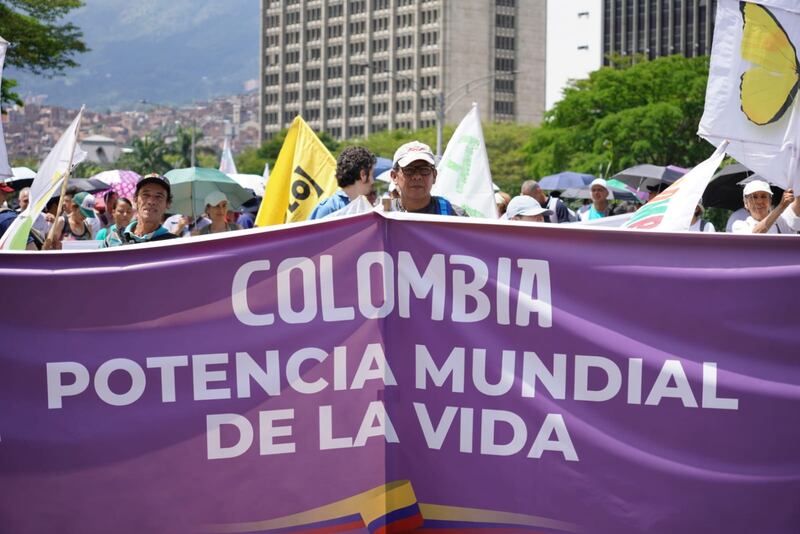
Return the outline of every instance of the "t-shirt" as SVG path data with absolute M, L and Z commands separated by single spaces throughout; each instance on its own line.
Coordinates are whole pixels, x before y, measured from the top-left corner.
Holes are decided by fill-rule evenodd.
M 758 223 L 752 216 L 748 216 L 745 220 L 733 222 L 732 233 L 745 234 L 753 233 L 753 230 Z M 791 228 L 784 217 L 780 216 L 766 233 L 769 234 L 793 234 L 797 232 Z M 788 210 L 792 208 L 791 207 L 786 209 Z
M 699 217 L 695 224 L 691 224 L 688 231 L 693 232 L 697 232 L 712 233 L 716 232 L 714 225 L 710 222 L 704 221 Z
M 338 190 L 333 195 L 319 203 L 314 209 L 309 217 L 310 220 L 320 219 L 345 207 L 351 202 L 347 194 L 342 190 Z
M 119 234 L 116 230 L 109 233 L 101 248 L 113 247 L 122 245 L 144 243 L 146 242 L 159 241 L 178 237 L 168 231 L 164 226 L 160 226 L 154 231 L 143 236 L 137 236 L 134 232 L 136 228 L 137 222 L 135 219 Z
M 600 211 L 596 210 L 594 204 L 591 204 L 588 210 L 585 211 L 580 214 L 581 221 L 593 220 L 601 218 L 606 217 L 608 213 L 608 208 L 604 211 Z
M 2 237 L 8 229 L 13 223 L 17 216 L 17 213 L 12 210 L 5 208 L 0 208 L 0 237 Z M 27 241 L 28 244 L 34 243 L 33 235 L 29 234 Z
M 546 203 L 546 208 L 552 211 L 551 215 L 546 217 L 546 221 L 553 223 L 561 223 L 570 222 L 575 220 L 566 206 L 559 198 L 553 197 L 551 195 Z
M 421 209 L 412 211 L 404 209 L 399 199 L 392 200 L 390 211 L 407 211 L 411 213 L 430 214 L 456 216 L 467 216 L 466 211 L 462 208 L 452 204 L 447 200 L 442 197 L 432 196 L 428 205 Z

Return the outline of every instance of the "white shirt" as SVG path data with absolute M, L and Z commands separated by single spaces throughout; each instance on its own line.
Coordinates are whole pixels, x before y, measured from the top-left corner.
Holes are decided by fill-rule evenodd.
M 698 218 L 697 222 L 689 226 L 688 231 L 693 232 L 700 232 L 709 233 L 716 232 L 714 225 L 710 222 L 706 221 L 702 231 L 701 228 L 702 219 Z
M 793 207 L 789 205 L 781 215 L 769 229 L 766 233 L 771 234 L 795 234 L 800 228 L 800 217 L 794 214 Z M 733 233 L 753 233 L 753 230 L 758 223 L 752 216 L 748 216 L 744 221 L 736 221 L 732 226 Z
M 725 231 L 729 233 L 733 231 L 733 224 L 737 221 L 744 221 L 749 215 L 746 209 L 743 207 L 732 213 L 727 222 Z

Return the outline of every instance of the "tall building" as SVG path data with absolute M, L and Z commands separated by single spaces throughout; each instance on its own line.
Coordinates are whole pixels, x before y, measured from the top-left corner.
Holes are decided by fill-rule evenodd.
M 290 124 L 298 113 L 316 130 L 325 131 L 338 138 L 361 137 L 382 130 L 423 128 L 437 124 L 437 110 L 445 110 L 445 123 L 457 124 L 474 102 L 478 102 L 483 120 L 539 123 L 545 107 L 545 46 L 546 0 L 261 0 L 262 25 L 261 85 L 261 136 L 267 139 Z
M 713 35 L 713 28 L 716 11 L 716 0 L 603 0 L 603 57 L 610 53 L 626 55 L 643 54 L 652 59 L 658 57 L 678 54 L 690 57 L 710 54 Z
M 591 72 L 600 68 L 603 62 L 602 43 L 602 0 L 547 0 L 546 109 L 550 109 L 563 97 L 563 90 L 572 80 L 588 78 Z

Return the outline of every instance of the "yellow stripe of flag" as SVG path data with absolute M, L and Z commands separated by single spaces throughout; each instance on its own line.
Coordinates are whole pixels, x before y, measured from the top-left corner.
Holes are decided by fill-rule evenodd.
M 265 226 L 302 221 L 306 220 L 319 202 L 333 194 L 338 188 L 335 176 L 336 161 L 314 132 L 301 117 L 297 116 L 292 123 L 271 174 L 256 220 L 256 226 Z

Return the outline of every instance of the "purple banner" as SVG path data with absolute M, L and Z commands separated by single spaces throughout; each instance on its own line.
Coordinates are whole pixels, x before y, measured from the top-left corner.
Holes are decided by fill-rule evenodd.
M 0 326 L 0 532 L 151 533 L 202 532 L 651 532 L 797 533 L 800 529 L 800 372 L 796 317 L 800 261 L 798 240 L 785 236 L 642 233 L 419 217 L 407 219 L 371 215 L 157 245 L 78 253 L 2 253 L 0 273 L 7 311 Z

